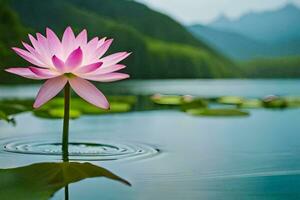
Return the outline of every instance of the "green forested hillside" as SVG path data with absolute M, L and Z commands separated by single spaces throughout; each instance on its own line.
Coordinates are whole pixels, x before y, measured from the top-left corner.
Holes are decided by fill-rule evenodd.
M 21 41 L 21 39 L 25 37 L 27 32 L 31 29 L 26 28 L 22 25 L 16 12 L 15 12 L 7 5 L 5 1 L 1 0 L 0 3 L 0 83 L 6 83 L 13 82 L 14 79 L 21 79 L 19 78 L 14 78 L 14 76 L 7 73 L 2 70 L 5 66 L 17 66 L 25 63 L 24 61 L 13 53 L 10 47 L 14 46 Z M 22 80 L 25 82 L 31 82 L 26 80 Z
M 147 42 L 150 54 L 149 65 L 150 66 L 145 72 L 154 76 L 150 78 L 158 77 L 161 72 L 167 71 L 170 78 L 178 78 L 178 72 L 182 70 L 182 74 L 181 78 L 196 78 L 200 77 L 209 78 L 226 78 L 230 77 L 234 74 L 239 76 L 241 71 L 233 67 L 228 67 L 228 63 L 221 59 L 215 59 L 215 56 L 205 49 L 200 49 L 189 45 L 185 45 L 176 43 L 164 42 L 157 40 L 150 40 Z M 156 66 L 161 66 L 159 71 Z M 206 62 L 209 60 L 211 62 Z
M 1 30 L 10 30 L 6 33 L 13 35 L 7 39 L 0 39 L 6 44 L 1 48 L 8 49 L 14 43 L 20 44 L 20 39 L 26 40 L 25 32 L 32 32 L 39 31 L 44 32 L 45 27 L 49 27 L 61 34 L 67 25 L 71 25 L 76 32 L 84 28 L 88 29 L 90 37 L 95 36 L 106 36 L 116 39 L 111 51 L 132 51 L 133 55 L 126 62 L 129 67 L 125 70 L 134 78 L 205 78 L 236 77 L 240 76 L 240 72 L 234 63 L 216 52 L 200 41 L 196 39 L 179 24 L 163 14 L 158 13 L 141 4 L 132 1 L 122 0 L 53 0 L 49 1 L 35 0 L 0 0 L 1 4 L 1 10 L 6 9 L 10 16 L 14 19 L 14 23 L 6 23 L 8 18 L 3 16 L 4 11 L 1 11 Z M 1 67 L 10 66 L 19 64 L 19 62 L 12 63 L 8 57 L 17 58 L 10 50 L 5 52 L 10 56 L 4 57 L 2 52 L 0 52 L 1 60 Z M 11 81 L 25 81 L 23 79 L 10 76 L 6 74 L 1 69 L 0 76 L 0 82 L 4 83 Z
M 300 76 L 300 56 L 289 56 L 291 57 L 271 58 L 259 59 L 241 63 L 242 70 L 244 71 L 244 75 L 245 77 L 254 78 L 299 78 Z
M 134 1 L 122 0 L 83 0 L 68 0 L 68 2 L 72 3 L 86 10 L 92 11 L 96 13 L 100 16 L 110 18 L 121 24 L 124 24 L 133 27 L 138 30 L 145 35 L 166 41 L 182 43 L 205 48 L 209 50 L 208 46 L 197 39 L 191 36 L 182 25 L 173 20 L 169 17 L 165 15 L 150 9 L 144 5 Z

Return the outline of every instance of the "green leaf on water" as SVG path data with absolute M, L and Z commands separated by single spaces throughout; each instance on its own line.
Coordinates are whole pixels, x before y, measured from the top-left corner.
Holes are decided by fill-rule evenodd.
M 92 105 L 79 98 L 73 98 L 71 101 L 70 118 L 72 119 L 76 119 L 83 115 L 98 115 L 102 114 L 119 113 L 129 112 L 130 111 L 132 106 L 128 103 L 124 102 L 111 102 L 110 105 L 110 110 L 105 110 Z M 34 110 L 34 115 L 38 117 L 50 119 L 59 119 L 63 118 L 64 114 L 64 99 L 62 98 L 55 98 L 44 105 L 44 106 L 37 110 Z
M 12 106 L 16 105 L 17 107 L 20 106 L 19 108 L 23 110 L 32 110 L 33 108 L 33 104 L 34 100 L 32 99 L 3 99 L 1 100 L 0 101 L 0 105 L 7 106 Z
M 131 95 L 122 96 L 118 96 L 114 95 L 115 96 L 108 96 L 108 101 L 111 102 L 115 102 L 126 103 L 131 105 L 135 105 L 137 102 L 138 101 L 137 96 Z
M 181 105 L 183 103 L 183 99 L 182 96 L 168 95 L 163 95 L 157 94 L 152 96 L 151 95 L 151 99 L 155 104 L 164 105 L 173 105 L 171 106 Z
M 76 99 L 71 102 L 71 108 L 74 109 L 79 110 L 82 114 L 93 115 L 103 114 L 116 113 L 121 113 L 128 112 L 130 111 L 132 107 L 131 104 L 124 102 L 110 102 L 110 110 L 107 110 L 101 109 L 90 104 L 84 101 L 79 99 Z
M 28 111 L 29 109 L 25 106 L 19 103 L 18 104 L 12 103 L 5 103 L 5 104 L 1 102 L 0 103 L 0 111 L 1 111 L 7 114 L 8 115 L 12 115 L 17 114 Z
M 181 110 L 185 111 L 190 109 L 199 108 L 197 109 L 202 108 L 207 108 L 208 104 L 209 103 L 205 100 L 201 98 L 196 98 L 192 99 L 188 101 L 187 100 L 185 101 L 184 102 L 181 106 Z
M 286 99 L 280 97 L 274 96 L 268 96 L 270 97 L 266 97 L 263 101 L 263 105 L 266 109 L 267 108 L 282 109 L 288 107 L 288 101 L 287 103 Z
M 247 112 L 236 109 L 209 109 L 205 108 L 207 109 L 190 109 L 186 111 L 189 114 L 195 116 L 202 116 L 219 117 L 230 117 L 247 116 L 250 114 Z
M 233 96 L 224 96 L 217 99 L 217 101 L 218 103 L 230 105 L 241 105 L 243 103 L 244 99 L 243 97 Z
M 14 99 L 12 100 L 0 100 L 0 120 L 3 120 L 14 125 L 17 124 L 12 116 L 17 114 L 25 112 L 30 110 L 30 109 L 27 105 L 27 100 L 21 101 L 23 100 Z
M 9 120 L 9 116 L 8 118 L 7 114 L 2 111 L 0 111 L 0 119 L 3 120 L 4 120 L 8 122 Z
M 51 108 L 47 109 L 41 109 L 33 111 L 34 115 L 41 118 L 50 119 L 62 119 L 64 116 L 64 109 L 62 108 Z M 81 112 L 77 110 L 70 109 L 70 118 L 72 119 L 76 119 L 80 117 L 81 116 Z
M 284 98 L 287 104 L 287 107 L 291 108 L 295 108 L 300 107 L 300 97 L 296 96 L 289 96 Z
M 14 118 L 9 116 L 5 113 L 2 111 L 0 111 L 0 120 L 6 121 L 8 123 L 12 123 L 10 124 L 16 125 L 15 119 Z
M 9 169 L 0 169 L 0 200 L 10 200 L 14 199 L 27 200 L 45 200 L 50 198 L 54 193 L 63 188 L 69 184 L 77 182 L 87 178 L 103 177 L 126 184 L 126 185 L 130 186 L 130 183 L 124 179 L 101 167 L 88 163 L 65 162 L 61 163 L 42 163 L 34 164 L 27 166 Z
M 245 100 L 244 100 L 240 106 L 242 108 L 262 108 L 263 106 L 263 102 L 261 100 L 257 99 L 247 99 Z

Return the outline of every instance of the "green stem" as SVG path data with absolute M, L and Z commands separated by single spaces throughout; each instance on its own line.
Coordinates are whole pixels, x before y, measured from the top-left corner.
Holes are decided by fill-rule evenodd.
M 69 83 L 67 83 L 64 89 L 64 113 L 63 128 L 62 145 L 63 162 L 64 160 L 65 162 L 69 161 L 68 154 L 68 149 L 69 137 L 68 139 L 69 131 L 69 123 L 70 105 L 70 87 Z
M 65 185 L 65 189 L 64 192 L 65 196 L 64 200 L 69 200 L 69 189 L 68 184 L 66 187 Z

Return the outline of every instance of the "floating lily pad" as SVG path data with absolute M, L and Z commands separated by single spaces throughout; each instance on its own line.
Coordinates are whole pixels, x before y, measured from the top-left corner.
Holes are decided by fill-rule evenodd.
M 116 181 L 123 183 L 130 186 L 130 183 L 109 171 L 105 169 L 95 165 L 88 163 L 65 162 L 61 163 L 40 163 L 27 166 L 9 169 L 0 169 L 0 177 L 1 175 L 0 184 L 0 199 L 3 200 L 19 199 L 26 200 L 44 200 L 49 199 L 56 192 L 61 189 L 65 187 L 69 184 L 77 182 L 87 178 L 100 177 L 104 177 Z
M 263 99 L 263 103 L 264 107 L 269 108 L 284 108 L 288 107 L 288 102 L 283 98 L 271 95 L 271 96 L 266 97 Z
M 15 121 L 13 117 L 13 115 L 14 115 L 28 111 L 31 109 L 28 105 L 28 100 L 23 100 L 14 99 L 10 100 L 1 100 L 0 103 L 0 119 L 13 124 L 14 125 L 15 125 Z
M 33 110 L 32 106 L 34 101 L 31 99 L 10 99 L 0 100 L 0 111 L 2 112 L 0 120 L 4 120 L 13 119 L 9 116 L 28 111 L 33 111 L 34 115 L 38 117 L 50 119 L 58 119 L 63 118 L 64 114 L 64 98 L 60 97 L 56 97 L 44 105 L 39 109 Z M 90 104 L 79 98 L 72 98 L 71 103 L 70 118 L 73 119 L 79 118 L 83 114 L 91 115 L 127 112 L 131 110 L 133 105 L 136 103 L 137 99 L 135 96 L 110 96 L 109 98 L 111 107 L 110 110 L 105 110 L 94 106 Z
M 130 95 L 122 96 L 117 96 L 113 95 L 115 96 L 108 96 L 108 98 L 109 102 L 113 102 L 126 103 L 132 105 L 136 104 L 138 100 L 137 101 L 137 96 Z
M 6 103 L 0 102 L 0 111 L 1 111 L 7 114 L 8 115 L 12 115 L 28 111 L 29 109 L 29 108 L 23 105 L 18 103 L 18 104 L 11 102 L 13 103 Z
M 247 99 L 245 100 L 244 100 L 240 106 L 242 108 L 262 108 L 263 106 L 263 102 L 261 100 L 257 99 Z
M 181 105 L 183 102 L 182 96 L 168 95 L 163 95 L 158 94 L 151 96 L 152 103 L 153 102 L 160 105 L 171 105 L 175 106 L 177 105 Z
M 7 114 L 2 111 L 0 111 L 0 119 L 2 120 L 9 121 L 9 118 Z
M 181 105 L 181 109 L 184 111 L 191 109 L 198 108 L 207 108 L 208 104 L 209 103 L 205 100 L 201 98 L 196 98 L 189 101 L 186 101 Z
M 55 108 L 51 109 L 51 108 L 49 109 L 44 109 L 36 110 L 33 112 L 35 116 L 42 118 L 51 119 L 60 119 L 64 117 L 64 109 L 62 108 Z M 72 119 L 76 119 L 80 117 L 81 116 L 81 112 L 77 110 L 70 109 L 70 118 Z
M 131 106 L 129 103 L 123 102 L 111 102 L 110 105 L 110 110 L 105 110 L 92 105 L 79 98 L 73 98 L 71 101 L 70 118 L 72 119 L 76 119 L 80 117 L 82 115 L 97 115 L 102 114 L 119 113 L 128 112 L 131 110 Z M 64 114 L 64 99 L 62 98 L 55 98 L 47 103 L 39 109 L 34 111 L 35 116 L 43 118 L 54 119 L 58 119 L 63 118 Z
M 286 102 L 288 107 L 291 108 L 295 108 L 300 107 L 300 97 L 294 96 L 289 96 L 291 97 L 286 97 L 284 98 Z
M 16 125 L 15 119 L 13 117 L 9 116 L 5 113 L 2 111 L 0 111 L 0 120 L 6 121 L 8 123 L 12 123 L 10 124 Z
M 95 115 L 100 114 L 119 113 L 129 112 L 130 111 L 132 106 L 128 103 L 124 102 L 110 102 L 110 110 L 107 110 L 101 109 L 90 104 L 81 100 L 76 100 L 78 101 L 72 101 L 71 106 L 72 110 L 73 109 L 79 110 L 82 114 Z
M 203 116 L 220 117 L 226 117 L 243 116 L 248 116 L 249 114 L 248 112 L 239 110 L 237 109 L 190 109 L 186 111 L 188 114 L 196 116 Z
M 17 105 L 22 106 L 23 109 L 30 110 L 33 108 L 33 101 L 34 103 L 33 99 L 3 99 L 1 100 L 0 101 L 0 105 L 8 106 L 11 105 Z
M 240 105 L 244 102 L 244 98 L 243 97 L 233 96 L 225 96 L 218 98 L 217 102 L 222 104 L 235 105 Z

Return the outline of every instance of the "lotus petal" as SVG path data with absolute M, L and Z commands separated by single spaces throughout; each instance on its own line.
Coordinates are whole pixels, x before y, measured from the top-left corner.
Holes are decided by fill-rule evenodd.
M 130 77 L 128 74 L 120 73 L 107 73 L 109 74 L 92 75 L 86 75 L 82 77 L 84 78 L 92 81 L 105 82 L 112 82 L 121 80 L 126 79 Z
M 83 53 L 80 47 L 78 48 L 71 53 L 68 57 L 65 63 L 65 65 L 67 72 L 71 72 L 73 70 L 81 64 L 83 59 Z
M 53 78 L 46 81 L 40 89 L 37 96 L 33 107 L 36 108 L 38 108 L 50 100 L 54 97 L 63 89 L 67 82 L 67 78 L 63 76 L 58 76 L 60 77 Z
M 70 79 L 69 82 L 72 88 L 77 94 L 88 102 L 98 107 L 105 109 L 109 109 L 109 104 L 106 98 L 93 84 L 88 81 L 78 77 L 77 77 Z

